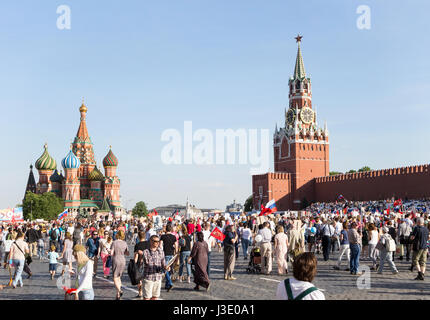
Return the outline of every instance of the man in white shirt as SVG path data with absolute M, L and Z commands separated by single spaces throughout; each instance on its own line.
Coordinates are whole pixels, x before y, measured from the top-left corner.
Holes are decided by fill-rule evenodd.
M 263 228 L 259 231 L 258 235 L 259 233 L 262 237 L 262 240 L 260 244 L 260 249 L 262 260 L 262 273 L 269 275 L 272 270 L 272 247 L 271 243 L 272 237 L 272 231 L 269 229 L 270 225 L 267 221 L 263 223 Z
M 329 257 L 330 250 L 331 244 L 331 239 L 333 235 L 334 237 L 335 232 L 334 228 L 328 220 L 325 220 L 321 230 L 322 234 L 322 245 L 323 251 L 324 261 L 328 261 Z

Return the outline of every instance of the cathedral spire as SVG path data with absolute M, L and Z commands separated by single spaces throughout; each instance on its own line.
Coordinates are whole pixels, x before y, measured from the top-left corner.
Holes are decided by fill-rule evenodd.
M 300 44 L 301 42 L 302 36 L 298 35 L 295 39 L 298 44 L 298 49 L 295 67 L 294 74 L 293 78 L 302 80 L 303 79 L 306 77 L 306 74 L 303 61 L 303 57 L 302 57 Z
M 28 192 L 36 193 L 36 184 L 33 172 L 33 165 L 30 165 L 30 171 L 28 180 L 25 192 L 24 198 L 24 200 L 27 193 Z
M 86 118 L 87 108 L 84 103 L 84 101 L 82 101 L 82 105 L 80 106 L 79 110 L 81 114 L 80 124 L 76 137 L 77 138 L 81 141 L 89 141 L 89 136 L 86 124 Z

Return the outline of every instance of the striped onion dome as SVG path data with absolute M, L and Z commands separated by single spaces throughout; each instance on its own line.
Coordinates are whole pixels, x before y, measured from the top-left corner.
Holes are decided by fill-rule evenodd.
M 48 152 L 48 147 L 46 143 L 44 146 L 44 152 L 40 158 L 36 161 L 35 166 L 37 170 L 55 170 L 57 167 L 56 161 L 50 156 Z
M 91 181 L 102 181 L 104 180 L 104 176 L 97 167 L 96 165 L 95 168 L 89 173 L 88 178 Z
M 75 155 L 71 149 L 70 151 L 66 157 L 62 160 L 62 165 L 64 169 L 78 169 L 80 166 L 80 161 Z
M 113 153 L 110 146 L 110 149 L 108 153 L 104 159 L 103 162 L 103 166 L 106 167 L 117 167 L 118 165 L 118 160 L 114 154 Z

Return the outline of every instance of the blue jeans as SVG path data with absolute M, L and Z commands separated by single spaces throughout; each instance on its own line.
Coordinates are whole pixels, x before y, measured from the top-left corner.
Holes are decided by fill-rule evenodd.
M 39 259 L 45 258 L 44 257 L 44 246 L 38 246 L 38 255 Z
M 358 271 L 359 264 L 359 260 L 361 249 L 359 245 L 357 244 L 350 244 L 351 257 L 350 258 L 350 272 L 355 273 L 359 272 Z
M 92 289 L 88 290 L 83 290 L 78 293 L 79 299 L 80 300 L 94 300 L 94 290 Z
M 23 260 L 13 259 L 12 261 L 15 266 L 15 273 L 13 282 L 13 286 L 15 286 L 20 282 L 22 286 L 23 285 L 22 276 L 22 274 L 24 267 L 25 260 Z
M 242 245 L 242 249 L 244 257 L 245 258 L 249 257 L 248 256 L 248 249 L 250 241 L 247 239 L 243 239 L 243 238 L 241 239 Z
M 172 279 L 171 281 L 170 271 L 166 271 L 165 276 L 166 274 L 166 279 L 165 288 L 167 289 L 173 286 Z M 167 263 L 174 257 L 172 256 L 165 256 L 165 262 L 167 266 Z
M 183 251 L 182 253 L 181 251 L 180 259 L 179 276 L 182 276 L 183 272 L 183 268 L 184 264 L 186 266 L 187 276 L 191 276 L 191 264 L 187 263 L 187 259 L 190 255 L 191 251 Z

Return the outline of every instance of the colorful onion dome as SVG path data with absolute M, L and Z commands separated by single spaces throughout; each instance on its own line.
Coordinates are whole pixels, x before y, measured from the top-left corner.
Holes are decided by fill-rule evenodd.
M 71 149 L 70 151 L 66 157 L 62 160 L 62 165 L 64 169 L 78 169 L 80 166 L 80 161 L 73 152 Z
M 48 152 L 48 147 L 46 143 L 44 146 L 44 152 L 40 158 L 36 161 L 35 166 L 37 170 L 55 170 L 57 166 L 56 161 L 50 156 Z
M 105 177 L 104 176 L 97 167 L 96 165 L 95 168 L 89 173 L 88 178 L 91 181 L 103 181 Z
M 56 169 L 52 175 L 51 174 L 50 180 L 51 182 L 55 182 L 62 183 L 63 179 L 64 181 L 64 177 L 61 177 L 63 176 L 59 174 L 57 170 Z
M 106 167 L 117 167 L 118 165 L 118 160 L 114 154 L 113 153 L 110 146 L 110 149 L 108 153 L 104 159 L 103 162 L 103 166 Z

